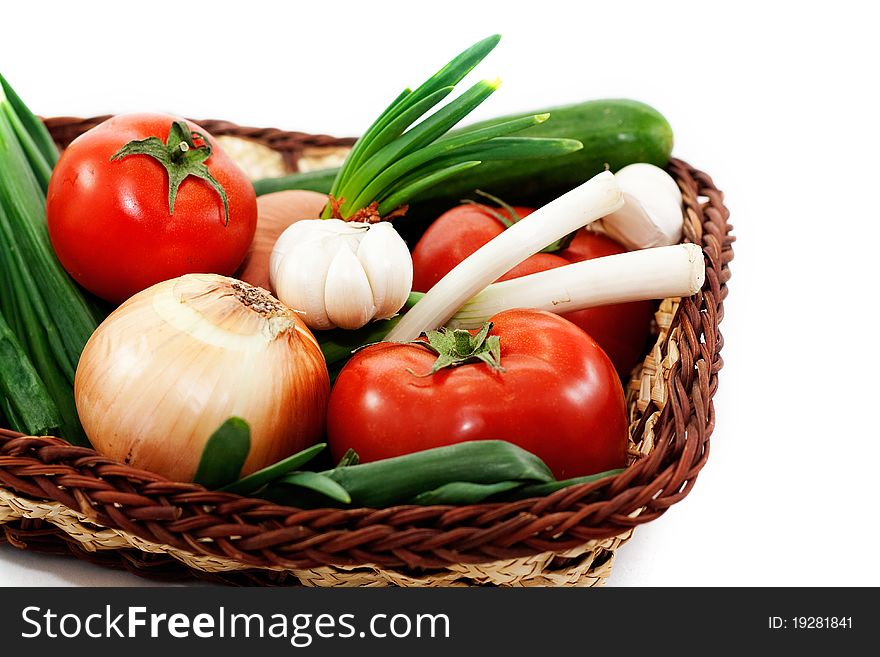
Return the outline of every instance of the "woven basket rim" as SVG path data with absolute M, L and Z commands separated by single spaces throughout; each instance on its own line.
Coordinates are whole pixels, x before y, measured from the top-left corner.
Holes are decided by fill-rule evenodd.
M 715 424 L 712 400 L 722 362 L 719 355 L 723 342 L 717 328 L 722 319 L 733 239 L 722 194 L 707 175 L 674 158 L 668 168 L 678 181 L 685 198 L 687 239 L 702 246 L 708 274 L 701 292 L 682 301 L 673 321 L 687 347 L 673 372 L 670 397 L 660 413 L 654 451 L 615 476 L 561 490 L 542 498 L 461 506 L 397 506 L 384 509 L 330 509 L 302 510 L 226 493 L 208 491 L 195 484 L 173 482 L 161 476 L 112 461 L 87 448 L 74 447 L 59 438 L 25 436 L 0 428 L 0 484 L 22 495 L 59 502 L 99 524 L 200 554 L 229 558 L 257 567 L 311 568 L 327 565 L 349 566 L 370 563 L 385 567 L 432 568 L 526 556 L 545 551 L 564 552 L 590 541 L 617 536 L 659 516 L 689 493 L 708 456 L 708 439 Z M 198 121 L 211 134 L 240 136 L 258 141 L 292 158 L 309 145 L 348 146 L 352 140 L 267 129 L 242 128 L 226 121 Z M 109 117 L 86 119 L 60 117 L 45 121 L 62 147 L 76 134 Z M 656 408 L 642 411 L 643 421 Z

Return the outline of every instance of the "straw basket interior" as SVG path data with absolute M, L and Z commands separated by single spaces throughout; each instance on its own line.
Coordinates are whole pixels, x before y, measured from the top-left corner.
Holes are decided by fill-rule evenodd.
M 718 330 L 727 290 L 733 238 L 723 197 L 707 175 L 676 159 L 668 167 L 684 193 L 685 240 L 701 245 L 706 259 L 706 281 L 701 292 L 687 299 L 665 299 L 656 312 L 657 341 L 629 382 L 626 395 L 631 417 L 630 465 L 621 475 L 562 490 L 543 498 L 455 507 L 448 506 L 301 510 L 216 492 L 134 469 L 55 438 L 22 436 L 0 428 L 0 540 L 16 547 L 65 554 L 156 579 L 205 579 L 232 584 L 305 585 L 314 586 L 601 585 L 609 576 L 616 548 L 631 537 L 634 527 L 657 518 L 689 493 L 708 456 L 709 439 L 715 420 L 712 399 L 717 386 L 723 340 Z M 337 164 L 353 140 L 268 129 L 245 128 L 223 121 L 197 121 L 224 141 L 224 147 L 254 178 Z M 58 118 L 45 121 L 61 147 L 106 117 L 90 119 Z

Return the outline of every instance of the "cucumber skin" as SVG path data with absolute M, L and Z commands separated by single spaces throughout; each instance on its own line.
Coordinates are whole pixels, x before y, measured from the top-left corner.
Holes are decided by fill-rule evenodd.
M 442 190 L 432 190 L 431 194 L 420 197 L 418 201 L 458 199 L 478 188 L 511 202 L 541 202 L 548 201 L 584 182 L 607 168 L 614 172 L 634 162 L 646 162 L 665 168 L 672 152 L 673 136 L 671 126 L 659 112 L 644 103 L 626 99 L 590 101 L 543 110 L 551 115 L 547 121 L 522 131 L 518 136 L 545 137 L 565 137 L 580 140 L 585 147 L 581 150 L 564 156 L 530 161 L 487 162 L 474 169 L 468 177 L 449 181 Z M 469 127 L 478 129 L 487 123 L 483 122 Z
M 330 168 L 302 173 L 297 173 L 282 177 L 261 179 L 254 181 L 253 185 L 257 196 L 287 190 L 305 190 L 328 194 L 339 169 L 335 168 Z
M 634 162 L 647 162 L 662 167 L 667 164 L 673 147 L 673 135 L 671 127 L 664 117 L 649 105 L 630 99 L 602 99 L 492 119 L 454 130 L 451 135 L 520 117 L 549 111 L 550 119 L 520 132 L 516 136 L 575 138 L 585 144 L 582 150 L 563 156 L 537 160 L 487 162 L 426 191 L 413 200 L 427 204 L 455 203 L 478 188 L 514 203 L 537 203 L 549 200 L 571 189 L 607 168 L 614 171 Z M 306 189 L 328 193 L 337 169 L 330 169 L 276 179 L 257 180 L 254 185 L 258 195 L 285 189 Z

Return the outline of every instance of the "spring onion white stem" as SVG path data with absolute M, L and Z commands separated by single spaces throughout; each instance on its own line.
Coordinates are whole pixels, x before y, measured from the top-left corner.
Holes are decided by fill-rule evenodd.
M 618 209 L 623 203 L 622 193 L 612 173 L 605 171 L 519 221 L 460 263 L 434 286 L 403 318 L 387 336 L 386 340 L 403 342 L 416 339 L 422 332 L 435 329 L 445 323 L 467 301 L 517 264 L 568 234 Z
M 700 247 L 694 244 L 682 244 L 636 251 L 579 262 L 491 285 L 467 302 L 454 316 L 447 325 L 452 328 L 478 328 L 498 312 L 514 308 L 534 308 L 562 314 L 597 306 L 643 300 L 692 295 L 700 289 L 705 277 L 704 259 Z

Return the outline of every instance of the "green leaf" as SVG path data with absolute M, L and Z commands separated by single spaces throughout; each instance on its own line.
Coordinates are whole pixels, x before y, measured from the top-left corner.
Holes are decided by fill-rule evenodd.
M 214 432 L 205 445 L 194 479 L 195 482 L 209 489 L 215 489 L 226 485 L 238 479 L 250 450 L 250 428 L 246 421 L 237 417 L 232 417 L 227 420 Z
M 51 170 L 57 162 L 59 155 L 58 150 L 49 132 L 43 123 L 30 110 L 7 81 L 0 74 L 0 102 L 4 96 L 17 115 L 21 124 L 30 136 L 32 142 L 38 149 L 42 157 Z
M 412 89 L 406 88 L 379 116 L 361 137 L 355 143 L 340 168 L 336 170 L 329 189 L 329 194 L 338 198 L 340 189 L 348 182 L 351 174 L 364 158 L 370 145 L 375 137 L 394 117 L 403 103 L 412 93 Z M 326 192 L 322 189 L 317 191 Z
M 370 141 L 370 148 L 361 154 L 361 159 L 369 159 L 376 152 L 400 137 L 416 120 L 446 97 L 452 91 L 453 87 L 445 87 L 435 92 L 414 105 L 391 121 Z M 359 189 L 365 184 L 364 180 L 369 180 L 369 173 L 363 173 L 363 169 L 353 165 L 345 183 L 339 186 L 337 199 L 344 197 L 349 189 Z M 351 202 L 355 199 L 347 199 Z
M 411 499 L 410 503 L 418 505 L 460 505 L 480 503 L 490 496 L 509 491 L 524 486 L 522 481 L 506 481 L 492 484 L 481 484 L 470 482 L 452 482 L 435 489 L 420 494 Z
M 10 296 L 3 301 L 4 315 L 11 310 L 14 314 L 18 341 L 37 373 L 57 410 L 45 409 L 48 414 L 60 413 L 60 436 L 75 445 L 89 445 L 77 415 L 73 392 L 75 362 L 63 343 L 62 335 L 69 337 L 54 324 L 70 318 L 60 307 L 51 312 L 42 295 L 48 292 L 48 280 L 39 277 L 37 263 L 24 257 L 33 243 L 24 244 L 30 235 L 28 225 L 21 223 L 24 217 L 6 212 L 7 199 L 3 198 L 3 184 L 0 180 L 0 253 L 4 253 L 2 268 L 4 276 L 9 276 L 10 284 L 0 291 Z M 45 252 L 35 249 L 35 257 L 48 256 Z M 75 351 L 77 359 L 80 351 Z
M 409 103 L 416 102 L 438 89 L 447 86 L 455 86 L 465 78 L 499 43 L 501 36 L 496 34 L 483 39 L 468 48 L 454 58 L 413 92 L 409 97 L 402 102 L 403 107 L 407 107 Z
M 474 146 L 467 146 L 456 150 L 445 156 L 434 159 L 395 182 L 391 188 L 384 190 L 379 198 L 380 206 L 380 214 L 384 214 L 405 203 L 417 200 L 422 192 L 429 192 L 440 182 L 450 178 L 456 178 L 462 172 L 479 164 L 484 160 L 472 161 L 458 170 L 454 168 L 456 162 L 465 157 L 485 157 L 485 161 L 517 159 L 538 159 L 561 156 L 582 148 L 581 142 L 569 139 L 498 137 Z
M 406 203 L 425 189 L 429 189 L 443 181 L 464 171 L 478 166 L 481 161 L 464 161 L 448 167 L 436 172 L 406 180 L 398 187 L 390 190 L 389 195 L 379 201 L 379 211 L 380 215 L 386 214 Z
M 15 336 L 0 313 L 0 398 L 6 402 L 5 406 L 6 414 L 18 430 L 31 435 L 44 435 L 61 426 L 61 418 L 55 404 L 52 400 L 46 387 Z
M 361 190 L 369 184 L 371 180 L 399 159 L 430 143 L 440 137 L 469 113 L 497 89 L 499 82 L 484 80 L 476 84 L 457 98 L 427 118 L 397 139 L 381 148 L 361 166 L 346 186 L 340 191 L 340 195 L 348 199 L 342 207 L 343 216 L 348 216 L 359 209 L 353 205 L 354 199 L 359 197 Z
M 515 499 L 523 499 L 531 497 L 543 497 L 564 488 L 586 483 L 590 483 L 622 473 L 625 469 L 615 469 L 590 475 L 558 481 L 553 481 L 535 484 L 530 484 L 515 491 Z
M 218 490 L 243 495 L 252 494 L 261 488 L 303 466 L 325 449 L 327 443 L 318 443 L 271 465 L 230 484 L 225 485 Z
M 380 460 L 349 467 L 337 468 L 322 473 L 337 482 L 347 491 L 355 505 L 380 508 L 410 500 L 420 494 L 454 482 L 470 482 L 480 484 L 494 484 L 512 481 L 553 482 L 552 473 L 538 457 L 515 445 L 504 441 L 478 440 L 425 450 L 407 455 Z
M 522 159 L 539 159 L 551 157 L 557 157 L 575 152 L 583 148 L 582 142 L 573 139 L 557 138 L 522 137 L 497 137 L 481 145 L 464 147 L 456 155 L 461 156 L 479 156 L 488 161 Z
M 4 112 L 18 139 L 19 143 L 44 194 L 47 192 L 49 180 L 51 176 L 52 167 L 46 159 L 23 123 L 20 116 L 15 112 L 10 103 L 0 103 L 0 111 Z
M 321 494 L 337 502 L 348 504 L 351 502 L 351 497 L 344 487 L 324 474 L 307 471 L 300 471 L 288 475 L 278 480 L 276 484 L 302 487 Z
M 355 450 L 351 448 L 349 448 L 340 460 L 336 467 L 348 467 L 360 464 L 360 460 L 359 456 Z
M 494 138 L 523 130 L 543 122 L 550 114 L 544 114 L 519 118 L 451 137 L 445 136 L 430 144 L 398 160 L 383 170 L 364 186 L 358 197 L 353 200 L 353 207 L 361 207 L 382 196 L 385 191 L 410 172 L 426 164 L 439 161 L 456 155 L 456 151 L 466 146 L 482 143 Z M 356 187 L 358 183 L 352 183 Z
M 407 88 L 382 113 L 355 144 L 337 175 L 331 187 L 331 194 L 339 199 L 341 189 L 347 184 L 351 175 L 358 166 L 376 152 L 376 137 L 392 122 L 414 105 L 419 103 L 425 98 L 445 87 L 454 87 L 481 61 L 493 50 L 500 40 L 500 35 L 492 35 L 471 46 L 455 57 L 414 91 Z

